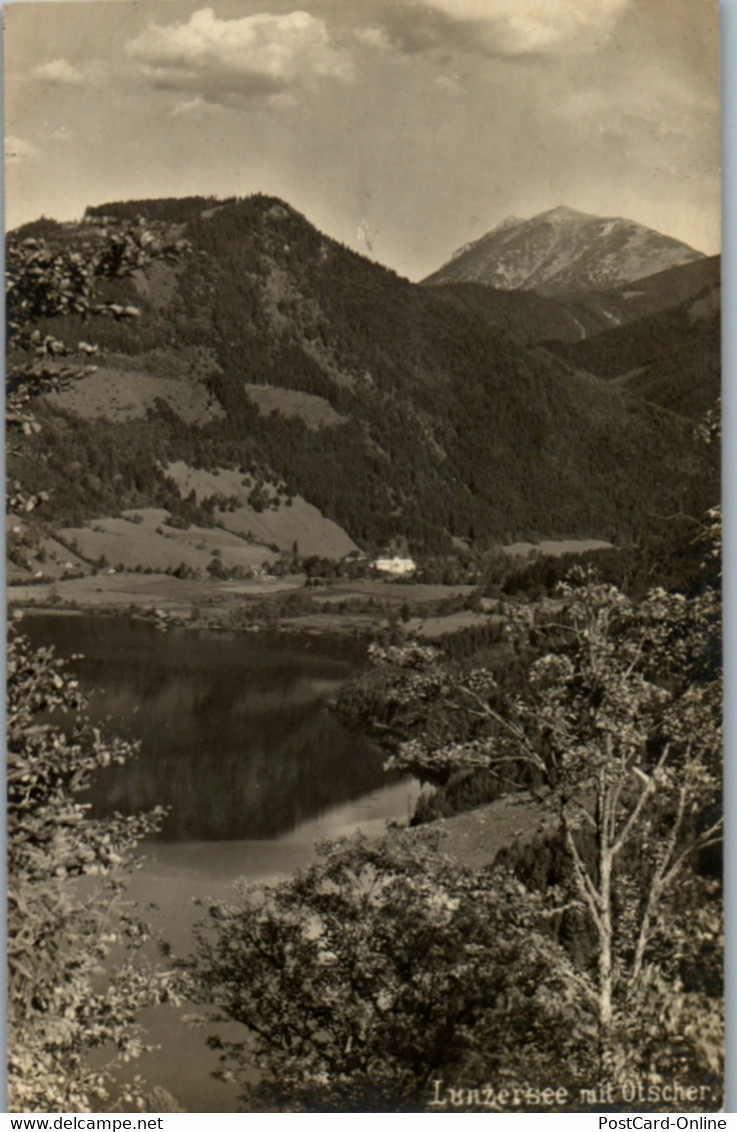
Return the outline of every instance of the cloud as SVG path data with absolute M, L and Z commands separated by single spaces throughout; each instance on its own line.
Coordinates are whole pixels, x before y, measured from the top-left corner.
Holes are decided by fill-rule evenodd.
M 284 91 L 280 91 L 269 96 L 267 101 L 269 106 L 280 108 L 287 108 L 298 105 L 298 101 L 293 94 Z
M 456 49 L 493 56 L 517 56 L 584 52 L 596 49 L 615 27 L 619 19 L 631 5 L 631 0 L 493 0 L 411 0 L 403 6 L 388 5 L 382 9 L 382 20 L 386 32 L 395 46 L 409 53 L 437 48 Z
M 61 57 L 47 63 L 34 67 L 31 72 L 32 76 L 43 81 L 54 85 L 69 86 L 79 86 L 84 84 L 85 76 L 80 69 Z
M 4 151 L 5 163 L 8 165 L 20 165 L 37 159 L 40 155 L 39 150 L 29 142 L 19 137 L 13 136 L 6 136 L 4 144 Z
M 51 85 L 60 87 L 77 88 L 97 83 L 103 80 L 108 72 L 105 64 L 98 60 L 91 60 L 79 66 L 71 63 L 65 58 L 57 58 L 46 63 L 33 67 L 30 72 L 31 77 Z
M 393 49 L 393 44 L 391 38 L 383 28 L 370 26 L 370 27 L 359 28 L 354 31 L 354 36 L 357 41 L 367 46 L 381 50 L 387 51 Z
M 212 105 L 208 103 L 199 95 L 191 97 L 185 97 L 177 101 L 170 112 L 170 117 L 185 117 L 200 118 L 206 113 L 215 109 Z
M 165 25 L 152 24 L 126 45 L 126 51 L 139 65 L 143 77 L 160 88 L 178 91 L 207 102 L 231 105 L 259 96 L 275 97 L 317 78 L 347 80 L 352 77 L 352 62 L 348 53 L 332 44 L 324 21 L 298 10 L 282 17 L 264 13 L 233 19 L 221 19 L 208 7 L 193 13 L 188 22 Z
M 487 0 L 432 0 L 432 6 L 456 20 L 479 23 L 487 29 L 486 38 L 495 43 L 503 51 L 510 54 L 536 52 L 558 49 L 588 49 L 610 32 L 619 18 L 629 6 L 629 0 L 597 0 L 594 4 L 589 0 L 496 0 L 490 5 Z
M 453 94 L 458 93 L 461 88 L 460 80 L 458 74 L 440 74 L 434 81 L 435 86 L 444 92 Z

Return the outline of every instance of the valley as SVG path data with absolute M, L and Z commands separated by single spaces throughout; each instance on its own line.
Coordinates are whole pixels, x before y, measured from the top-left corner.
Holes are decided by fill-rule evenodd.
M 722 479 L 720 13 L 718 4 L 656 0 L 235 0 L 8 4 L 4 13 L 6 376 L 6 937 L 7 1107 L 19 1125 L 128 1125 L 164 1129 L 284 1114 L 523 1114 L 580 1112 L 613 1127 L 656 1111 L 680 1125 L 716 1125 L 731 1100 L 725 1055 Z
M 63 344 L 62 356 L 46 354 L 42 369 L 53 386 L 34 399 L 34 426 L 9 436 L 8 473 L 17 500 L 8 536 L 10 582 L 108 569 L 237 580 L 282 574 L 304 559 L 372 555 L 402 547 L 418 561 L 488 553 L 508 543 L 587 538 L 627 547 L 671 513 L 700 513 L 716 492 L 717 464 L 698 444 L 693 424 L 718 395 L 718 264 L 628 227 L 614 268 L 617 225 L 561 209 L 547 219 L 575 250 L 588 240 L 588 264 L 600 253 L 617 279 L 634 270 L 633 239 L 646 277 L 609 291 L 571 292 L 572 275 L 541 294 L 467 283 L 412 284 L 322 235 L 285 202 L 258 195 L 214 208 L 204 199 L 120 202 L 89 209 L 83 225 L 45 223 L 43 238 L 61 250 L 97 238 L 106 224 L 149 224 L 186 251 L 97 284 L 98 296 L 122 314 L 94 320 L 95 357 L 89 358 L 86 319 L 68 310 L 36 318 L 37 332 Z M 508 224 L 498 238 L 511 239 L 515 228 Z M 598 254 L 591 225 L 605 243 Z M 35 238 L 32 224 L 16 238 Z
M 629 763 L 699 712 L 698 781 L 714 794 L 714 604 L 713 516 L 703 517 L 718 495 L 719 265 L 654 234 L 556 209 L 555 226 L 581 224 L 568 267 L 558 247 L 550 277 L 529 261 L 523 266 L 541 292 L 465 279 L 414 284 L 329 239 L 283 201 L 258 195 L 215 205 L 203 198 L 117 202 L 90 209 L 81 225 L 45 221 L 11 237 L 18 296 L 9 360 L 7 575 L 14 680 L 53 660 L 27 649 L 52 644 L 71 664 L 63 678 L 50 668 L 46 678 L 76 706 L 79 687 L 90 697 L 90 721 L 111 720 L 130 759 L 103 748 L 81 798 L 92 823 L 142 822 L 147 857 L 130 885 L 182 971 L 203 955 L 191 900 L 204 902 L 222 931 L 252 910 L 249 896 L 235 911 L 233 885 L 276 883 L 283 899 L 313 883 L 320 912 L 288 940 L 311 948 L 314 924 L 338 907 L 334 940 L 381 908 L 399 919 L 375 937 L 394 957 L 421 924 L 420 946 L 401 971 L 398 1002 L 419 971 L 420 999 L 445 1005 L 446 954 L 428 955 L 448 926 L 477 963 L 476 933 L 495 960 L 518 913 L 521 927 L 503 964 L 513 990 L 541 985 L 557 1004 L 561 970 L 592 971 L 596 947 L 571 870 L 592 848 L 562 842 L 563 821 L 596 821 L 591 799 L 606 786 L 625 832 L 651 795 L 633 792 Z M 179 1006 L 160 1000 L 136 1015 L 161 1047 L 145 1065 L 162 1094 L 145 1103 L 230 1110 L 261 1087 L 248 1053 L 239 1084 L 214 1082 L 222 1041 L 243 1036 L 241 999 L 216 1028 L 190 1032 L 183 1018 L 214 1003 L 210 987 L 187 982 Z M 273 1002 L 292 1004 L 292 983 L 274 998 L 271 987 L 292 968 L 279 952 L 259 991 L 262 919 L 237 994 L 256 996 L 256 1031 Z M 484 1050 L 497 1048 L 496 990 L 473 1004 Z M 69 281 L 83 255 L 101 266 L 80 301 Z M 633 923 L 642 855 L 620 864 L 635 895 L 620 916 Z M 133 1072 L 126 1062 L 111 1075 L 114 1104 L 126 1104 Z M 631 741 L 632 749 L 595 781 L 588 763 Z M 694 872 L 709 898 L 717 866 L 700 858 Z M 574 1044 L 591 1030 L 589 995 L 578 1028 L 564 1025 Z M 532 938 L 536 980 L 514 966 Z M 513 1059 L 535 1029 L 525 1023 L 508 1045 Z M 239 922 L 226 955 L 251 945 Z M 546 910 L 561 885 L 571 888 L 571 903 Z M 582 883 L 584 898 L 600 880 L 594 867 Z M 56 692 L 43 690 L 31 705 L 55 703 Z M 707 691 L 694 709 L 689 680 Z M 124 269 L 108 267 L 109 240 Z M 305 978 L 296 996 L 310 995 L 315 978 Z M 424 1032 L 411 1016 L 410 1045 Z M 659 708 L 670 697 L 675 724 Z M 693 1075 L 715 1082 L 712 1066 Z

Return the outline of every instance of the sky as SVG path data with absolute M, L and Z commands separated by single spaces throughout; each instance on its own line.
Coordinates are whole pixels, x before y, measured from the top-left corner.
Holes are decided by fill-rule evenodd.
M 63 0 L 57 2 L 8 4 L 4 9 L 6 222 L 9 228 L 44 215 L 63 220 L 81 217 L 86 206 L 107 201 L 196 194 L 227 196 L 264 192 L 281 197 L 329 235 L 415 280 L 435 270 L 460 246 L 477 238 L 509 215 L 524 217 L 561 205 L 604 216 L 622 216 L 641 222 L 710 254 L 720 249 L 719 170 L 718 13 L 715 0 L 301 0 Z

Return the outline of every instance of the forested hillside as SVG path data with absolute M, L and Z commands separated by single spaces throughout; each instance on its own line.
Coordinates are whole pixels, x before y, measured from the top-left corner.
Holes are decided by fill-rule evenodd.
M 140 318 L 96 320 L 93 339 L 102 346 L 90 398 L 92 376 L 79 382 L 76 406 L 50 395 L 38 412 L 39 429 L 10 461 L 9 474 L 27 491 L 48 492 L 47 517 L 65 524 L 144 505 L 182 508 L 178 490 L 164 469 L 178 459 L 200 468 L 240 468 L 263 483 L 282 484 L 284 497 L 300 493 L 362 545 L 382 545 L 394 537 L 406 537 L 416 553 L 442 551 L 454 535 L 482 545 L 507 538 L 576 535 L 624 539 L 673 510 L 699 513 L 714 496 L 715 474 L 693 447 L 693 424 L 573 368 L 545 351 L 528 350 L 465 303 L 449 302 L 439 289 L 416 286 L 322 235 L 289 206 L 273 198 L 258 196 L 221 203 L 205 198 L 108 204 L 90 210 L 89 219 L 141 217 L 170 225 L 173 236 L 187 238 L 191 251 L 176 264 L 156 263 L 124 280 L 99 284 L 104 299 L 137 306 Z M 83 314 L 37 320 L 40 331 L 74 345 L 91 334 Z M 84 236 L 85 226 L 45 224 L 43 238 L 68 244 Z M 277 408 L 264 412 L 263 386 L 281 389 Z M 290 408 L 289 390 L 301 395 Z
M 617 288 L 601 290 L 568 291 L 556 297 L 556 302 L 584 322 L 595 328 L 590 333 L 638 320 L 695 299 L 700 295 L 719 288 L 721 272 L 721 256 L 715 255 L 660 271 Z
M 598 332 L 602 322 L 591 313 L 573 313 L 554 298 L 533 291 L 505 290 L 480 283 L 459 282 L 432 284 L 433 295 L 443 299 L 457 307 L 480 318 L 490 326 L 503 329 L 515 342 L 525 345 L 550 339 L 565 342 L 578 342 L 585 334 Z
M 720 296 L 718 287 L 711 285 L 704 288 L 696 297 L 662 311 L 645 316 L 625 326 L 613 327 L 589 339 L 574 344 L 550 343 L 550 347 L 570 363 L 607 379 L 614 379 L 617 385 L 685 416 L 700 418 L 712 407 L 720 394 L 721 374 Z
M 430 283 L 433 293 L 479 316 L 491 326 L 500 327 L 516 341 L 529 344 L 548 340 L 575 343 L 607 331 L 683 305 L 707 295 L 717 295 L 720 282 L 721 256 L 711 256 L 657 272 L 630 284 L 606 290 L 567 290 L 554 296 L 531 290 L 506 290 L 483 283 L 471 282 Z

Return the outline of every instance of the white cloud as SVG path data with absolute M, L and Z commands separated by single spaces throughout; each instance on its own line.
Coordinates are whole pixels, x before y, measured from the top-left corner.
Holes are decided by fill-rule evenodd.
M 197 95 L 190 98 L 186 97 L 176 102 L 170 113 L 170 117 L 189 117 L 200 118 L 208 108 L 208 105 L 202 97 Z
M 593 50 L 608 36 L 634 0 L 410 0 L 403 7 L 384 7 L 383 19 L 392 42 L 410 52 L 439 48 L 453 48 L 478 53 L 500 56 L 513 56 L 557 52 L 581 52 Z
M 31 72 L 32 76 L 43 81 L 54 85 L 75 86 L 82 85 L 85 81 L 85 76 L 80 69 L 61 57 L 47 63 L 34 67 Z
M 274 96 L 316 78 L 349 79 L 352 75 L 352 63 L 349 55 L 332 43 L 324 22 L 305 12 L 296 11 L 282 17 L 265 13 L 234 19 L 221 19 L 208 7 L 194 12 L 188 22 L 165 25 L 152 24 L 126 46 L 127 53 L 140 64 L 143 76 L 159 87 L 185 92 L 209 102 L 228 104 L 261 95 Z
M 434 81 L 434 85 L 445 92 L 453 94 L 458 93 L 460 89 L 460 82 L 458 74 L 441 74 Z
M 491 34 L 499 40 L 502 48 L 512 53 L 534 52 L 552 49 L 589 45 L 610 31 L 618 19 L 629 6 L 630 0 L 523 0 L 450 0 L 432 0 L 430 5 L 456 20 L 477 22 L 488 25 Z
M 391 50 L 393 46 L 391 38 L 383 28 L 371 26 L 354 30 L 354 39 L 367 46 L 381 50 Z
M 80 65 L 73 64 L 66 59 L 60 57 L 43 64 L 33 67 L 30 72 L 31 77 L 51 85 L 60 87 L 77 88 L 100 83 L 108 75 L 108 68 L 101 60 L 91 60 Z
M 6 136 L 4 144 L 4 151 L 5 163 L 9 165 L 17 165 L 36 160 L 40 155 L 39 151 L 36 146 L 25 140 L 16 136 Z

